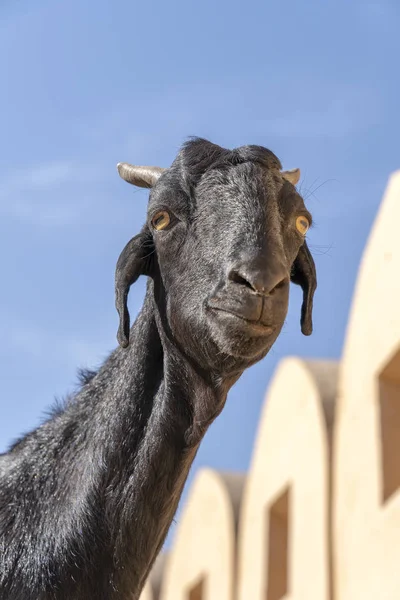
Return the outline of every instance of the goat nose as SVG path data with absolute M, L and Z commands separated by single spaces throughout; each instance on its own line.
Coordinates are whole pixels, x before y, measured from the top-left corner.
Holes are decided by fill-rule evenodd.
M 279 267 L 273 270 L 267 269 L 253 269 L 249 267 L 242 266 L 233 268 L 228 272 L 228 279 L 236 284 L 244 286 L 259 294 L 266 295 L 270 295 L 287 285 L 289 280 L 288 276 L 283 267 Z

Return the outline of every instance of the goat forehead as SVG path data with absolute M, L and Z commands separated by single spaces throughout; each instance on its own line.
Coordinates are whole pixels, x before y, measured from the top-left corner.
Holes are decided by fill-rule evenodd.
M 228 165 L 223 168 L 219 168 L 211 169 L 204 174 L 203 179 L 224 183 L 228 183 L 235 182 L 239 185 L 246 186 L 256 183 L 260 184 L 262 186 L 275 184 L 280 180 L 275 170 L 267 168 L 255 162 L 246 162 L 233 165 Z
M 282 182 L 272 170 L 253 163 L 245 163 L 223 169 L 212 170 L 205 174 L 197 187 L 196 194 L 200 206 L 205 204 L 210 205 L 213 210 L 221 206 L 238 210 L 239 212 L 256 210 L 257 212 L 267 209 L 279 201 L 279 192 L 282 186 Z

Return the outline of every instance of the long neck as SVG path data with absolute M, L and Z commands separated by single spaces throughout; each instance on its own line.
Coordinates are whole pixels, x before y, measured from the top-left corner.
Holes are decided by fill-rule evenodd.
M 142 311 L 132 329 L 130 345 L 127 350 L 117 350 L 94 380 L 87 392 L 96 397 L 93 387 L 103 391 L 101 404 L 97 408 L 97 423 L 101 422 L 104 428 L 103 435 L 110 441 L 102 450 L 102 459 L 106 465 L 106 496 L 108 500 L 105 507 L 109 522 L 113 524 L 114 563 L 117 567 L 113 574 L 113 583 L 123 596 L 135 590 L 138 597 L 153 562 L 164 541 L 175 512 L 191 465 L 205 431 L 222 407 L 226 396 L 226 391 L 218 391 L 198 374 L 175 348 L 169 344 L 156 324 L 155 306 L 149 289 Z
M 89 600 L 122 599 L 137 600 L 153 562 L 162 545 L 177 507 L 185 481 L 203 435 L 224 404 L 227 390 L 217 383 L 207 382 L 165 336 L 159 321 L 156 305 L 149 286 L 143 308 L 131 331 L 130 347 L 114 351 L 100 370 L 65 407 L 35 431 L 14 445 L 8 454 L 0 457 L 0 552 L 2 559 L 0 578 L 0 598 L 15 599 Z

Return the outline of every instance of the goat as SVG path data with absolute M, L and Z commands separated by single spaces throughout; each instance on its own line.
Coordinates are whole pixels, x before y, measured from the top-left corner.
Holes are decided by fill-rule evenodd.
M 286 319 L 290 280 L 303 288 L 301 327 L 305 336 L 312 333 L 312 307 L 316 281 L 315 265 L 304 238 L 312 219 L 295 187 L 300 171 L 283 171 L 279 159 L 268 149 L 252 145 L 229 150 L 197 137 L 185 142 L 169 169 L 118 164 L 120 176 L 133 185 L 151 188 L 145 226 L 127 243 L 117 262 L 115 279 L 116 307 L 119 313 L 118 346 L 97 372 L 84 373 L 79 391 L 56 409 L 46 422 L 11 446 L 7 453 L 0 455 L 0 600 L 137 600 L 170 526 L 191 465 L 206 430 L 223 409 L 229 390 L 246 368 L 262 359 L 273 345 Z M 127 304 L 129 288 L 141 274 L 149 277 L 143 306 L 131 329 Z

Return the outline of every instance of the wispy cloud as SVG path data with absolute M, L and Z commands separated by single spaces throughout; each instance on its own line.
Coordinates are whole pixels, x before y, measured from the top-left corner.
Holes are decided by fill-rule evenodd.
M 387 0 L 380 0 L 378 1 L 364 1 L 357 4 L 357 16 L 361 21 L 361 22 L 370 27 L 377 33 L 377 29 L 381 32 L 395 32 L 396 37 L 393 41 L 397 40 L 400 12 L 398 3 Z
M 304 108 L 289 111 L 288 113 L 272 119 L 267 119 L 263 122 L 263 126 L 270 134 L 285 137 L 315 138 L 319 137 L 330 138 L 342 138 L 364 129 L 379 118 L 379 101 L 377 96 L 366 92 L 362 89 L 352 88 L 343 90 L 339 88 L 326 95 L 324 101 L 318 103 L 318 107 L 308 109 Z
M 242 129 L 248 133 L 257 127 L 257 131 L 270 135 L 310 139 L 322 136 L 333 139 L 347 137 L 367 129 L 382 119 L 382 95 L 380 90 L 371 85 L 360 82 L 345 82 L 331 72 L 324 77 L 313 77 L 305 75 L 296 79 L 277 72 L 269 83 L 271 93 L 266 95 L 264 82 L 257 79 L 243 79 L 239 87 L 237 81 L 227 78 L 216 81 L 201 82 L 194 84 L 175 86 L 163 93 L 163 108 L 162 116 L 156 102 L 154 106 L 154 121 L 163 140 L 169 137 L 185 136 L 209 129 L 210 119 L 218 119 L 220 126 L 216 129 L 231 130 L 233 126 L 237 136 Z M 151 111 L 151 100 L 146 107 Z M 256 121 L 254 115 L 260 115 Z M 149 147 L 145 144 L 145 152 Z
M 7 194 L 24 191 L 30 189 L 43 191 L 67 181 L 72 175 L 76 177 L 77 173 L 72 164 L 66 161 L 59 161 L 30 166 L 22 166 L 7 175 L 3 175 L 0 180 L 0 198 Z
M 80 166 L 68 161 L 58 161 L 29 166 L 23 166 L 6 174 L 0 173 L 0 214 L 26 221 L 34 225 L 43 226 L 67 226 L 82 220 L 85 214 L 93 213 L 93 206 L 98 206 L 101 199 L 101 192 L 94 188 L 98 185 L 101 178 L 102 169 L 91 166 Z
M 292 81 L 288 86 L 288 95 L 298 94 L 298 102 L 282 102 L 280 107 L 276 102 L 273 110 L 265 112 L 266 117 L 262 124 L 263 129 L 270 134 L 283 137 L 313 139 L 321 137 L 335 139 L 348 137 L 367 129 L 381 119 L 381 96 L 378 90 L 373 89 L 360 83 L 345 83 L 336 81 L 333 75 L 329 80 L 312 80 Z
M 106 343 L 83 340 L 76 336 L 63 333 L 59 334 L 41 327 L 32 323 L 11 319 L 12 325 L 7 327 L 3 324 L 2 329 L 6 329 L 2 333 L 8 341 L 7 348 L 8 353 L 14 350 L 32 360 L 49 364 L 61 363 L 70 367 L 83 366 L 91 367 L 96 366 L 106 357 L 108 348 Z

